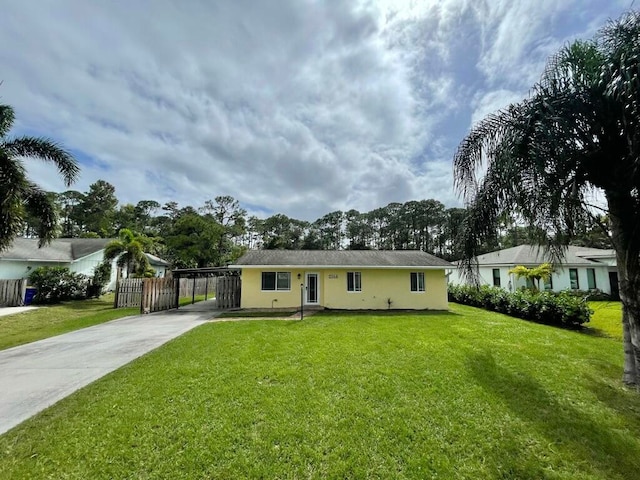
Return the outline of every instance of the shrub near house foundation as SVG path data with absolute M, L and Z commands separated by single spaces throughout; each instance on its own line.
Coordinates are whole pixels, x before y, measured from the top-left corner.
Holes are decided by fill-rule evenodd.
M 589 321 L 591 312 L 583 299 L 571 295 L 565 292 L 556 293 L 550 292 L 535 292 L 527 290 L 522 290 L 511 293 L 499 288 L 486 286 L 478 288 L 466 285 L 449 285 L 448 290 L 449 301 L 481 308 L 540 323 L 570 328 L 576 328 Z
M 36 288 L 37 292 L 35 298 L 35 303 L 56 303 L 64 300 L 79 299 L 86 298 L 87 290 L 90 280 L 88 276 L 69 271 L 68 267 L 37 267 L 29 276 L 29 281 L 30 285 Z

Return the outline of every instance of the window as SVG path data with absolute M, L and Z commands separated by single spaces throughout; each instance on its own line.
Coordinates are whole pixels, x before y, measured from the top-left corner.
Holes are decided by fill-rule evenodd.
M 577 269 L 569 269 L 570 284 L 570 288 L 575 290 L 579 289 L 578 273 Z
M 551 274 L 548 278 L 544 280 L 544 290 L 553 290 L 553 282 Z
M 425 287 L 424 272 L 411 272 L 410 276 L 411 282 L 411 292 L 425 292 Z
M 290 290 L 290 272 L 262 272 L 262 291 L 285 290 Z
M 591 268 L 587 268 L 587 276 L 588 288 L 589 290 L 596 289 L 596 284 L 595 269 Z
M 497 269 L 493 269 L 493 285 L 497 287 L 500 287 L 501 285 L 500 270 L 496 268 Z
M 361 272 L 347 272 L 347 292 L 361 292 Z

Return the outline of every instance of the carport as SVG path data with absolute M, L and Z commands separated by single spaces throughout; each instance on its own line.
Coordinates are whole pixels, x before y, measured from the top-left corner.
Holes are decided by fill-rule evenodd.
M 223 309 L 230 308 L 239 308 L 241 292 L 240 271 L 237 269 L 231 269 L 227 267 L 204 267 L 200 268 L 188 268 L 172 270 L 171 275 L 176 279 L 181 279 L 185 278 L 193 280 L 192 297 L 192 304 L 195 304 L 195 283 L 198 278 L 207 278 L 205 289 L 205 301 L 208 297 L 210 284 L 209 279 L 216 278 L 214 294 L 216 298 L 217 308 Z M 179 293 L 176 293 L 176 303 L 179 309 Z

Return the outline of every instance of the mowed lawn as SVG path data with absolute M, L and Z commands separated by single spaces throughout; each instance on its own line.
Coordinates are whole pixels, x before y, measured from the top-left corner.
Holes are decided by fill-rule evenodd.
M 108 294 L 95 299 L 68 301 L 60 304 L 39 306 L 38 310 L 31 310 L 21 313 L 5 316 L 0 316 L 0 350 L 24 344 L 117 319 L 140 314 L 140 307 L 113 309 L 114 294 Z M 180 306 L 191 304 L 192 297 L 180 298 Z M 205 299 L 205 295 L 197 295 L 194 301 L 199 302 Z
M 110 294 L 96 299 L 70 301 L 55 305 L 40 306 L 37 310 L 32 310 L 21 313 L 5 316 L 0 316 L 0 350 L 65 333 L 131 315 L 139 314 L 139 308 L 113 309 L 114 295 Z
M 324 313 L 299 321 L 247 321 L 210 323 L 198 328 L 86 388 L 0 437 L 0 478 L 183 479 L 218 478 L 300 478 L 637 479 L 640 454 L 640 395 L 621 386 L 622 346 L 617 339 L 558 329 L 454 304 L 451 313 L 385 315 Z

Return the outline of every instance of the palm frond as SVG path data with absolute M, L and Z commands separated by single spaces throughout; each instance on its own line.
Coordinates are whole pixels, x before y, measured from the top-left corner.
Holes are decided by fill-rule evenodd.
M 104 252 L 104 256 L 105 260 L 110 261 L 116 258 L 124 252 L 126 251 L 126 246 L 122 241 L 118 240 L 113 241 L 108 243 L 105 248 Z
M 9 247 L 21 230 L 24 219 L 24 207 L 22 203 L 23 197 L 29 188 L 29 184 L 23 164 L 10 158 L 0 149 L 0 251 L 4 250 Z
M 10 130 L 14 122 L 15 116 L 13 108 L 8 105 L 0 105 L 0 138 L 4 138 Z
M 46 192 L 32 182 L 28 191 L 24 197 L 25 210 L 38 219 L 38 225 L 37 229 L 39 240 L 39 248 L 51 242 L 56 237 L 57 218 L 56 207 L 50 196 Z
M 48 139 L 23 136 L 6 141 L 1 146 L 9 156 L 22 157 L 31 157 L 53 163 L 63 177 L 67 186 L 74 182 L 78 177 L 80 170 L 77 162 L 72 155 L 61 147 L 56 143 Z

